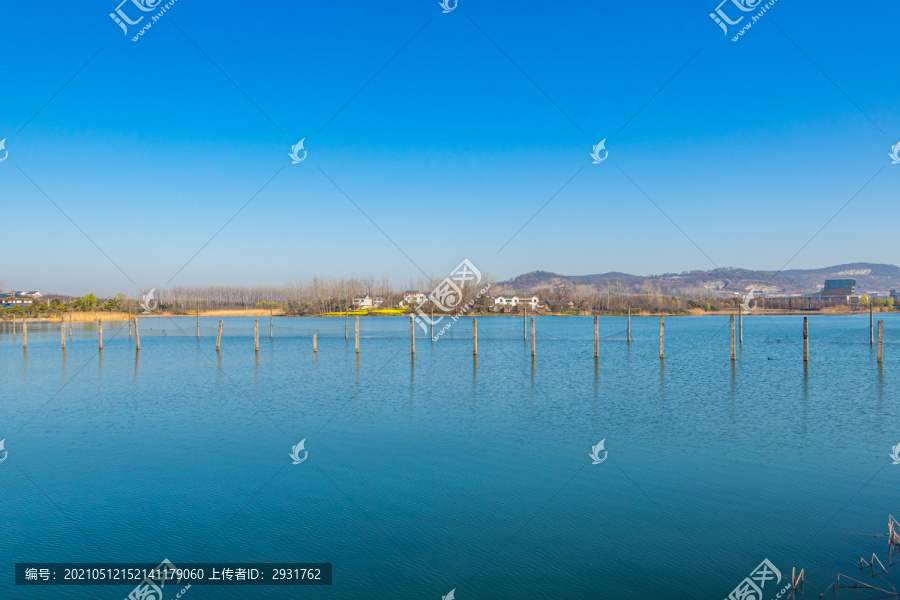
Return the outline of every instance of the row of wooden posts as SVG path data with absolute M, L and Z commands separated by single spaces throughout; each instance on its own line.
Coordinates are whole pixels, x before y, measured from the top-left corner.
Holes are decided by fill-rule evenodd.
M 883 362 L 884 320 L 879 320 L 877 324 L 877 363 Z M 129 316 L 129 340 L 134 336 L 136 350 L 140 350 L 140 340 L 138 318 Z M 809 362 L 809 336 L 808 317 L 803 318 L 803 362 Z M 730 315 L 730 341 L 731 361 L 736 360 L 736 342 L 735 315 Z M 659 334 L 659 358 L 664 359 L 664 344 L 665 332 L 664 317 L 660 315 Z M 594 315 L 594 357 L 599 359 L 599 317 Z M 478 341 L 477 318 L 472 318 L 472 331 L 473 355 L 478 354 Z M 415 317 L 410 315 L 411 354 L 415 355 Z M 531 356 L 536 356 L 534 316 L 530 318 L 531 337 Z M 254 351 L 259 352 L 259 318 L 254 320 Z M 359 336 L 359 317 L 355 316 L 355 351 L 358 355 L 360 351 Z M 219 352 L 223 327 L 223 320 L 219 319 L 215 350 Z M 873 315 L 870 306 L 870 344 L 875 345 L 875 331 Z M 61 348 L 66 349 L 66 319 L 61 321 Z M 103 350 L 103 321 L 98 319 L 98 329 L 99 349 Z M 738 315 L 738 342 L 743 343 L 742 324 L 742 313 Z M 27 349 L 27 321 L 24 320 L 22 329 L 23 337 L 23 349 Z M 627 340 L 631 342 L 631 317 L 629 308 L 627 331 Z M 523 329 L 524 340 L 528 339 L 528 323 L 526 314 Z M 274 339 L 273 317 L 270 313 L 270 339 Z M 200 340 L 199 310 L 197 311 L 196 336 Z M 313 334 L 313 351 L 317 354 L 317 334 Z M 348 339 L 348 315 L 345 319 L 345 339 Z M 431 340 L 434 341 L 434 322 L 432 318 L 431 329 Z M 69 314 L 69 339 L 71 340 L 72 322 Z M 14 318 L 13 323 L 13 337 L 16 338 L 16 323 Z

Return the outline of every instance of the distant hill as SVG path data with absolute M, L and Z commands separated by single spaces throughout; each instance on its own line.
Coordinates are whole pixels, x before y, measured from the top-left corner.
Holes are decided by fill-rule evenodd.
M 603 291 L 609 286 L 616 293 L 640 293 L 649 287 L 658 289 L 663 294 L 681 296 L 712 295 L 731 295 L 745 292 L 752 288 L 770 294 L 804 294 L 820 291 L 826 279 L 855 279 L 860 293 L 878 293 L 900 288 L 900 267 L 886 264 L 860 263 L 851 263 L 818 269 L 792 269 L 779 272 L 729 268 L 645 276 L 616 272 L 587 275 L 564 275 L 543 271 L 530 272 L 501 283 L 502 288 L 525 291 L 532 291 L 539 287 L 579 286 L 592 285 Z

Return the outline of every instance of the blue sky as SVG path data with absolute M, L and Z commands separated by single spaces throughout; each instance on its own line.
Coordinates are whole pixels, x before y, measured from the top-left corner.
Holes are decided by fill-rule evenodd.
M 900 92 L 896 47 L 900 5 L 878 0 L 862 9 L 848 3 L 779 0 L 735 43 L 708 17 L 718 2 L 646 3 L 580 2 L 475 2 L 463 0 L 446 15 L 436 1 L 376 3 L 330 2 L 237 3 L 179 0 L 135 43 L 108 16 L 119 2 L 93 1 L 41 8 L 9 1 L 0 4 L 0 30 L 6 55 L 0 66 L 0 132 L 10 156 L 0 164 L 0 204 L 4 246 L 0 278 L 7 287 L 76 294 L 124 292 L 135 297 L 140 288 L 182 284 L 281 284 L 314 276 L 387 275 L 399 286 L 422 274 L 444 276 L 465 257 L 500 280 L 536 269 L 573 275 L 616 270 L 644 274 L 728 266 L 769 269 L 800 268 L 860 261 L 900 263 L 895 247 L 899 169 L 887 155 L 900 138 Z M 309 155 L 293 166 L 287 152 L 302 137 Z M 592 165 L 591 147 L 606 137 L 607 161 Z M 129 0 L 122 9 L 134 18 L 141 14 Z

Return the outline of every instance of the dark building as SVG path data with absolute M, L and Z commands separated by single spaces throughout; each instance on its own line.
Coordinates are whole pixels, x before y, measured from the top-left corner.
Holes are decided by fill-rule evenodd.
M 852 279 L 842 279 L 838 280 L 826 280 L 824 286 L 821 296 L 823 300 L 830 300 L 834 301 L 839 300 L 851 304 L 858 302 L 859 298 L 856 291 L 856 280 Z
M 848 297 L 856 294 L 856 279 L 842 279 L 840 280 L 825 280 L 824 289 L 822 294 L 824 298 L 833 297 Z

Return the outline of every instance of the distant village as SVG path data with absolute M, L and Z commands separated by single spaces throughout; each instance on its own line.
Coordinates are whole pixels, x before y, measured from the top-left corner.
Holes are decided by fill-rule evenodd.
M 507 312 L 502 309 L 508 308 L 527 307 L 534 312 L 549 310 L 550 306 L 546 302 L 542 304 L 537 296 L 524 297 L 520 299 L 517 295 L 510 296 L 498 296 L 489 298 L 489 302 L 494 308 L 493 312 Z M 403 299 L 397 304 L 397 308 L 405 309 L 423 305 L 428 301 L 428 295 L 423 292 L 414 290 L 407 290 L 403 295 Z M 352 302 L 353 307 L 358 310 L 372 309 L 384 306 L 384 298 L 379 296 L 373 297 L 367 295 L 354 298 Z M 572 307 L 575 303 L 569 303 Z

